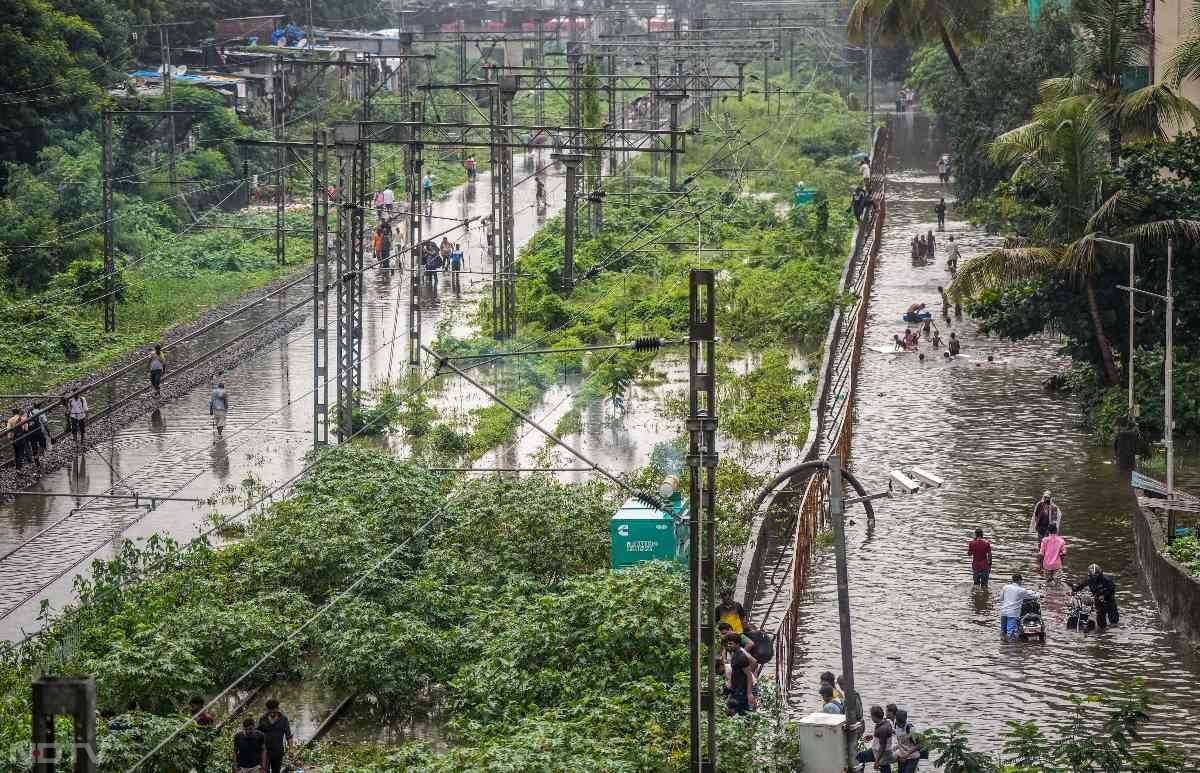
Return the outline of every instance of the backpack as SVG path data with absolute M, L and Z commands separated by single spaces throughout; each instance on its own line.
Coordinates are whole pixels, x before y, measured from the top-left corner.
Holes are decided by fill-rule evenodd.
M 751 654 L 759 663 L 768 663 L 773 657 L 773 643 L 769 634 L 761 630 L 753 630 L 744 634 L 753 641 L 754 645 Z

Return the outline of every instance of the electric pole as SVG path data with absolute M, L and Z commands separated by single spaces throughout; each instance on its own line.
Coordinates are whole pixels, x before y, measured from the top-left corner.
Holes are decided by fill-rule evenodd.
M 719 456 L 717 443 L 715 285 L 715 272 L 711 269 L 692 269 L 689 278 L 689 417 L 687 424 L 689 435 L 688 453 L 690 518 L 689 523 L 690 633 L 690 772 L 707 773 L 717 770 L 717 741 L 716 726 L 717 698 L 714 612 L 716 608 L 716 520 L 715 516 L 716 472 Z
M 112 113 L 106 109 L 102 111 L 102 198 L 104 291 L 103 300 L 105 332 L 114 332 L 116 328 L 116 285 L 114 251 L 113 195 L 112 130 Z

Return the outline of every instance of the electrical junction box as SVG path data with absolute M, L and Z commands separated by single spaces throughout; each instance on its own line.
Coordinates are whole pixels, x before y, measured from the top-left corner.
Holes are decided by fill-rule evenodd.
M 659 560 L 686 562 L 688 558 L 688 508 L 686 502 L 680 500 L 671 513 L 654 508 L 631 496 L 610 519 L 611 568 L 618 569 L 644 561 Z
M 846 719 L 845 715 L 819 712 L 807 715 L 797 722 L 800 755 L 805 773 L 842 773 L 846 767 L 846 760 L 844 728 Z

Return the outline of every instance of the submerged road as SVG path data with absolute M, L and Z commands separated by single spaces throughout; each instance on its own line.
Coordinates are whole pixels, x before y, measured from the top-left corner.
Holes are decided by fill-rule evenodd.
M 243 488 L 245 481 L 269 486 L 288 479 L 301 469 L 304 455 L 312 445 L 313 397 L 313 354 L 311 304 L 305 304 L 301 325 L 222 376 L 231 396 L 229 416 L 223 439 L 216 440 L 208 410 L 209 388 L 204 384 L 116 431 L 111 440 L 75 458 L 74 464 L 46 475 L 30 491 L 79 492 L 82 498 L 21 497 L 0 505 L 0 636 L 12 640 L 34 629 L 42 599 L 58 609 L 73 599 L 72 579 L 94 560 L 113 557 L 124 539 L 162 533 L 186 541 L 207 525 L 210 512 L 226 515 L 239 511 L 257 496 L 257 488 Z M 402 375 L 407 368 L 406 335 L 407 273 L 369 270 L 364 284 L 363 383 L 370 386 Z M 457 294 L 443 275 L 439 290 L 423 288 L 422 341 L 431 341 L 443 320 L 463 325 L 491 280 L 484 231 L 478 221 L 447 236 L 464 247 L 466 266 Z M 518 250 L 563 201 L 561 167 L 547 169 L 547 198 L 554 206 L 539 216 L 534 203 L 534 181 L 524 155 L 514 158 L 515 180 L 525 180 L 514 190 L 515 242 Z M 302 300 L 312 286 L 306 281 L 240 317 L 178 347 L 168 361 L 182 363 Z M 423 235 L 435 234 L 454 226 L 453 220 L 487 215 L 490 210 L 490 174 L 481 173 L 476 184 L 460 186 L 434 205 L 431 217 L 423 219 Z M 216 507 L 200 507 L 184 502 L 163 503 L 153 513 L 127 502 L 90 500 L 83 494 L 109 492 L 207 499 L 217 493 L 221 498 Z M 145 387 L 147 375 L 140 367 L 110 387 L 117 396 Z M 447 398 L 471 404 L 483 402 L 457 384 L 447 389 Z M 332 293 L 329 300 L 331 329 L 334 315 Z M 332 381 L 329 388 L 331 402 L 337 389 Z M 335 345 L 330 330 L 330 360 Z
M 1161 625 L 1150 593 L 1138 579 L 1130 517 L 1133 500 L 1126 477 L 1112 465 L 1110 452 L 1079 427 L 1079 412 L 1071 398 L 1044 392 L 1040 380 L 1068 365 L 1051 337 L 1015 342 L 983 337 L 970 319 L 939 321 L 943 338 L 953 331 L 962 339 L 967 362 L 947 364 L 924 342 L 925 364 L 913 354 L 863 353 L 851 461 L 856 476 L 879 484 L 897 464 L 921 464 L 948 480 L 942 489 L 878 503 L 875 533 L 867 534 L 862 516 L 848 532 L 856 680 L 865 706 L 897 702 L 919 728 L 966 722 L 977 748 L 998 748 L 1006 719 L 1037 719 L 1044 725 L 1065 721 L 1072 696 L 1119 689 L 1132 677 L 1144 677 L 1158 705 L 1144 736 L 1194 746 L 1200 741 L 1200 655 L 1186 640 Z M 896 120 L 886 222 L 864 345 L 885 347 L 905 328 L 899 317 L 910 303 L 921 301 L 940 310 L 937 286 L 949 283 L 945 267 L 947 236 L 954 235 L 967 261 L 996 242 L 964 222 L 948 222 L 932 265 L 914 265 L 909 242 L 913 235 L 937 227 L 933 207 L 950 189 L 939 184 L 934 168 L 939 152 L 925 118 L 911 115 Z M 1064 511 L 1067 580 L 1080 581 L 1095 562 L 1117 580 L 1121 622 L 1104 632 L 1079 633 L 1065 630 L 1067 587 L 1046 585 L 1036 561 L 1036 538 L 1026 533 L 1032 504 L 1045 488 L 1051 490 Z M 798 623 L 796 693 L 802 711 L 816 711 L 819 673 L 840 670 L 836 584 L 831 550 L 819 557 Z M 1044 591 L 1043 611 L 1048 627 L 1046 643 L 1000 643 L 997 592 L 1015 570 L 1027 577 L 1026 586 Z M 965 545 L 978 526 L 994 544 L 995 560 L 990 593 L 974 593 Z M 975 366 L 990 353 L 1006 365 Z

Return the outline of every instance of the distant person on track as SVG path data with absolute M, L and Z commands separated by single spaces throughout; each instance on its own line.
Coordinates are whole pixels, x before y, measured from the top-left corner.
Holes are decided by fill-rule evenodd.
M 15 467 L 20 470 L 26 459 L 28 444 L 27 437 L 28 433 L 27 424 L 27 419 L 20 407 L 14 407 L 11 414 L 6 423 L 8 434 L 12 449 Z
M 432 203 L 433 191 L 433 182 L 432 177 L 427 171 L 422 178 L 422 187 L 423 199 L 428 206 Z
M 718 621 L 728 623 L 733 633 L 740 634 L 746 629 L 748 618 L 744 607 L 739 603 L 733 600 L 733 591 L 727 588 L 722 590 L 720 596 L 721 602 L 716 608 L 715 616 Z
M 268 700 L 266 704 L 267 712 L 259 721 L 258 730 L 264 735 L 270 773 L 282 773 L 285 754 L 294 747 L 294 741 L 288 719 L 279 709 L 279 701 L 273 698 Z
M 213 418 L 213 423 L 218 439 L 222 436 L 226 421 L 229 405 L 228 394 L 223 382 L 218 382 L 210 397 L 210 414 Z
M 934 208 L 937 218 L 937 228 L 939 232 L 944 232 L 947 208 L 944 197 L 942 197 Z
M 53 447 L 53 439 L 49 424 L 48 412 L 41 401 L 34 401 L 32 410 L 28 414 L 29 427 L 32 439 L 35 444 L 33 460 L 40 470 L 42 456 Z
M 163 352 L 163 348 L 161 344 L 155 344 L 153 352 L 150 357 L 149 370 L 149 375 L 155 398 L 161 397 L 161 381 L 165 371 L 165 356 Z
M 535 177 L 535 204 L 538 210 L 542 211 L 546 208 L 547 202 L 547 198 L 545 182 L 540 172 Z
M 1039 547 L 1039 554 L 1042 563 L 1042 567 L 1046 574 L 1047 583 L 1057 582 L 1062 566 L 1062 560 L 1067 552 L 1067 543 L 1058 533 L 1058 528 L 1056 524 L 1050 523 L 1047 535 L 1041 539 Z
M 383 204 L 385 211 L 389 214 L 394 210 L 395 194 L 389 185 L 383 191 Z
M 459 276 L 463 267 L 464 253 L 460 244 L 455 243 L 453 249 L 450 254 L 450 269 L 452 273 L 452 283 L 455 288 L 459 287 L 460 278 Z
M 72 437 L 78 444 L 82 444 L 85 439 L 86 424 L 88 415 L 88 404 L 86 398 L 80 392 L 76 391 L 65 401 L 69 427 Z
M 950 173 L 950 163 L 948 155 L 943 154 L 938 160 L 936 165 L 940 184 L 946 185 L 949 181 Z
M 251 717 L 246 717 L 242 723 L 242 729 L 233 736 L 233 757 L 235 773 L 266 773 L 269 766 L 265 734 L 255 728 L 255 720 Z
M 863 188 L 867 191 L 870 191 L 871 187 L 871 168 L 870 159 L 868 158 L 862 161 L 859 168 Z
M 466 169 L 468 182 L 473 184 L 476 180 L 477 174 L 477 163 L 474 155 L 469 155 L 464 163 Z
M 974 539 L 970 540 L 967 547 L 967 553 L 971 558 L 971 566 L 973 578 L 973 585 L 978 588 L 987 589 L 993 560 L 991 543 L 984 538 L 983 530 L 977 527 Z

